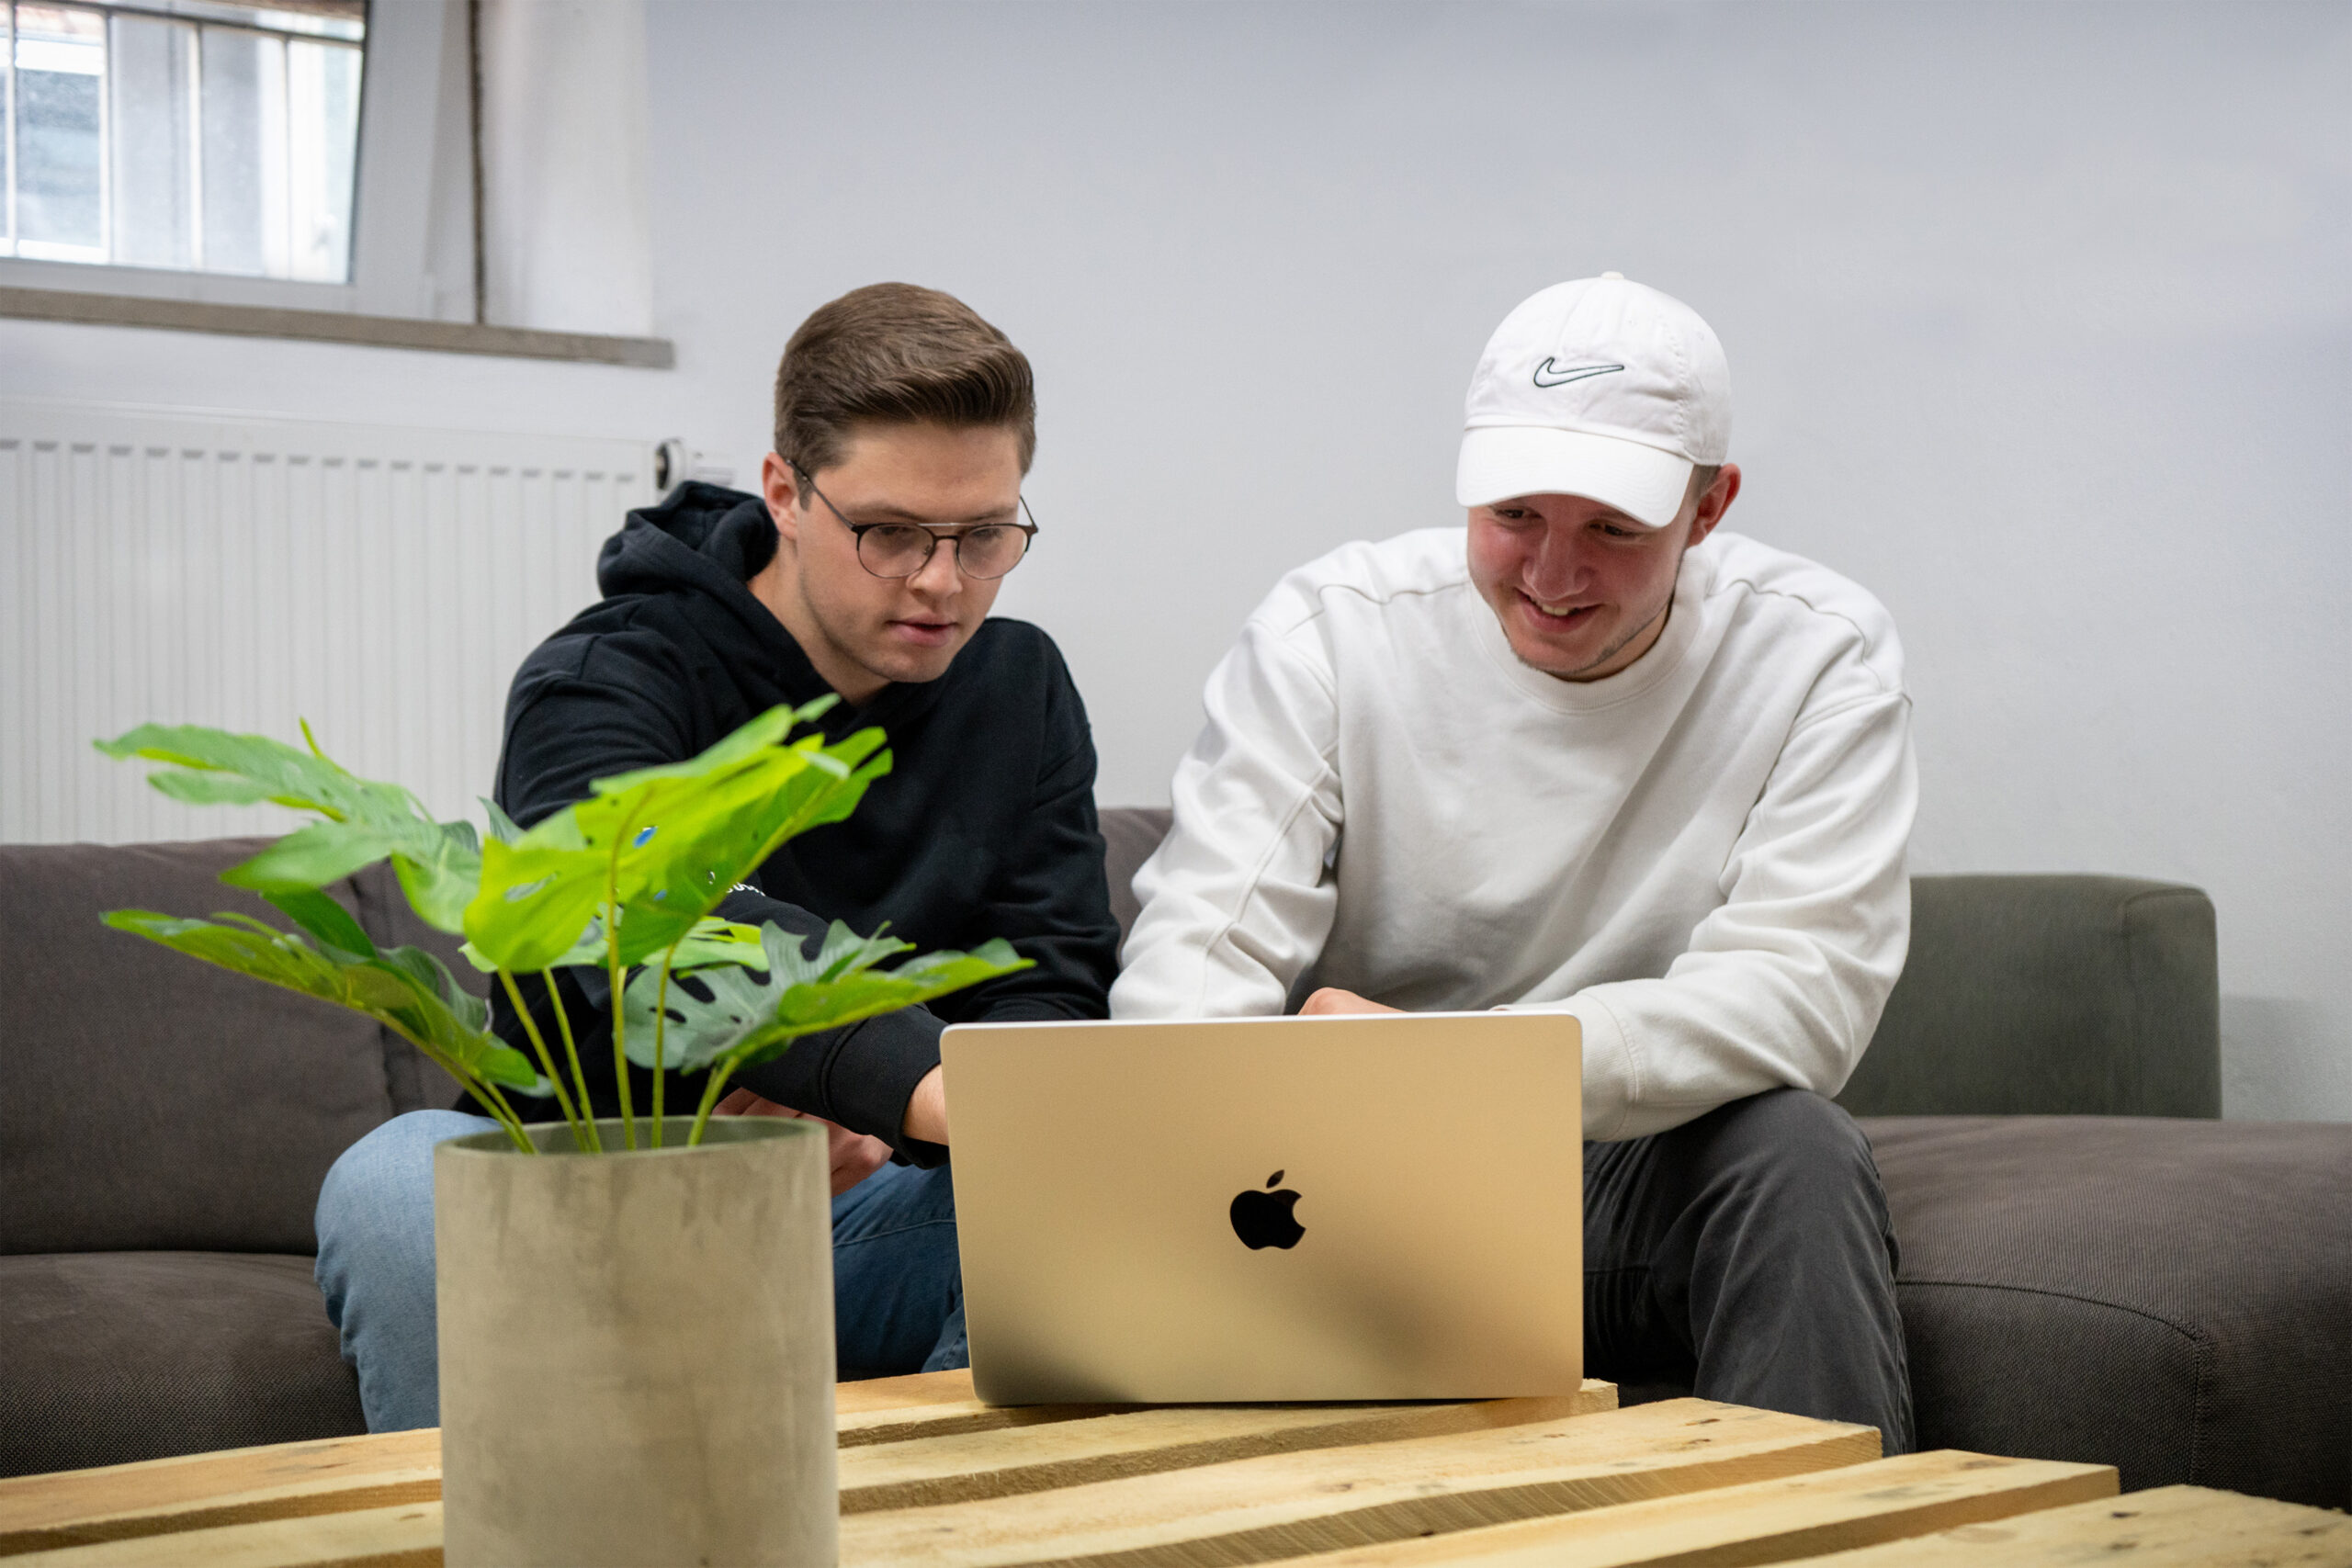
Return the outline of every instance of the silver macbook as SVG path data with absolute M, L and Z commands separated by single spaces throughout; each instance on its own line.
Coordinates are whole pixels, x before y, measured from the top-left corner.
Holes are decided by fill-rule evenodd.
M 1582 1337 L 1580 1032 L 1566 1015 L 1482 1012 L 1193 1021 L 956 1025 L 943 1037 L 966 1307 L 976 1390 L 989 1404 L 1378 1401 L 1563 1394 L 1580 1386 Z

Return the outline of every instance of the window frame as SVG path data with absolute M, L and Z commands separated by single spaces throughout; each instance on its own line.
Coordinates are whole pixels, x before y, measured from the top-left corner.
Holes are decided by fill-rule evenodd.
M 470 213 L 470 88 L 465 0 L 385 5 L 370 2 L 364 47 L 349 281 L 337 284 L 125 265 L 0 256 L 0 288 L 430 320 L 472 320 L 471 231 L 450 236 L 453 215 Z M 453 133 L 464 144 L 462 157 L 435 156 Z M 436 276 L 435 259 L 448 271 L 461 263 L 463 278 Z

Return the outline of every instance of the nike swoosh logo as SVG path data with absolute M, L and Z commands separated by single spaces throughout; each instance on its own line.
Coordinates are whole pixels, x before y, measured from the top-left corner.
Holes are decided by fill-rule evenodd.
M 1535 385 L 1544 388 L 1551 388 L 1604 374 L 1623 371 L 1627 367 L 1621 364 L 1598 365 L 1567 368 L 1556 368 L 1555 360 L 1548 356 L 1534 371 L 1532 378 Z

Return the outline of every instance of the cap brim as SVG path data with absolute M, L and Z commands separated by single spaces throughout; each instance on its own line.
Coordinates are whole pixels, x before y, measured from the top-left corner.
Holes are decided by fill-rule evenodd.
M 1468 429 L 1463 438 L 1457 469 L 1457 502 L 1464 506 L 1483 506 L 1523 496 L 1566 493 L 1599 502 L 1653 529 L 1668 525 L 1679 513 L 1694 466 L 1689 459 L 1645 444 L 1616 437 L 1542 426 L 1492 426 Z

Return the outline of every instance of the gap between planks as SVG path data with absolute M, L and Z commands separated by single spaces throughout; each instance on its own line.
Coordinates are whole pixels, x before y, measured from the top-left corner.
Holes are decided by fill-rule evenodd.
M 1282 1453 L 1530 1425 L 1614 1409 L 1615 1388 L 1600 1383 L 1569 1397 L 1408 1405 L 1179 1406 L 1107 1415 L 1040 1427 L 934 1438 L 842 1450 L 840 1455 L 841 1509 L 845 1516 L 1023 1495 Z
M 2116 1495 L 2118 1472 L 2110 1466 L 2013 1459 L 1938 1450 L 1819 1472 L 1297 1560 L 1295 1568 L 1529 1568 L 1573 1562 L 1579 1568 L 1713 1568 L 1790 1561 Z
M 1068 1568 L 1188 1568 L 1267 1562 L 1834 1468 L 1878 1458 L 1876 1429 L 1684 1399 L 1589 1416 L 1492 1430 L 1273 1455 L 1041 1494 L 846 1517 L 842 1520 L 842 1568 L 1000 1568 L 1050 1563 Z
M 1109 1511 L 1140 1551 L 1120 1554 L 1126 1563 L 1246 1562 L 1312 1550 L 1317 1543 L 1485 1523 L 1520 1512 L 1594 1506 L 1625 1496 L 1672 1493 L 1867 1458 L 1877 1449 L 1874 1430 L 1690 1401 L 1531 1426 L 1274 1456 L 1046 1494 L 844 1518 L 842 1563 L 944 1561 L 933 1548 L 946 1522 L 950 1561 L 1029 1562 L 1067 1557 L 1088 1541 L 1087 1516 Z M 388 1568 L 436 1562 L 442 1515 L 438 1503 L 285 1519 L 150 1539 L 112 1540 L 26 1559 L 27 1568 L 129 1568 L 157 1561 L 160 1548 L 185 1568 Z M 871 1526 L 904 1525 L 922 1546 L 905 1558 L 876 1556 Z M 994 1544 L 976 1539 L 993 1522 L 1011 1524 L 1020 1537 Z M 1157 1542 L 1135 1540 L 1137 1516 L 1159 1513 L 1142 1527 Z M 1268 1509 L 1289 1517 L 1269 1528 Z
M 979 1437 L 980 1449 L 937 1450 L 934 1466 L 963 1463 L 975 1473 L 960 1489 L 948 1484 L 929 1500 L 989 1495 L 1069 1483 L 1056 1476 L 1130 1472 L 1155 1467 L 1132 1451 L 1159 1445 L 1168 1451 L 1167 1466 L 1201 1463 L 1283 1447 L 1286 1425 L 1329 1426 L 1326 1443 L 1447 1429 L 1446 1411 L 1476 1410 L 1476 1405 L 1409 1406 L 1397 1430 L 1380 1429 L 1380 1407 L 1198 1407 L 1140 1412 L 1141 1421 L 1127 1421 L 1121 1406 L 989 1407 L 974 1398 L 968 1371 L 841 1383 L 835 1393 L 845 1472 L 857 1468 L 855 1455 L 889 1453 L 899 1445 Z M 216 1452 L 0 1482 L 0 1558 L 77 1545 L 438 1500 L 439 1432 L 427 1429 Z M 985 1437 L 1060 1424 L 1094 1425 L 1104 1419 L 1118 1421 L 1091 1445 L 1057 1444 L 1048 1464 L 989 1463 Z M 1613 1408 L 1614 1385 L 1589 1380 L 1577 1400 L 1582 1408 Z M 883 1486 L 922 1485 L 920 1472 L 900 1465 L 876 1474 Z M 1229 1451 L 1217 1452 L 1212 1427 L 1220 1417 L 1227 1423 Z M 1176 1435 L 1194 1416 L 1189 1438 Z M 850 1507 L 877 1506 L 852 1497 Z
M 2174 1485 L 1988 1523 L 1974 1524 L 1906 1541 L 1846 1551 L 1816 1560 L 1820 1568 L 2052 1568 L 2093 1562 L 2132 1568 L 2233 1568 L 2255 1563 L 2290 1568 L 2352 1568 L 2352 1517 L 2345 1513 L 2187 1485 Z
M 0 1558 L 73 1546 L 262 1521 L 437 1501 L 440 1495 L 439 1431 L 428 1429 L 204 1453 L 90 1470 L 0 1481 Z
M 28 1568 L 443 1568 L 443 1508 L 437 1502 L 284 1518 L 156 1537 L 114 1540 L 17 1559 Z
M 2352 1519 L 2339 1513 L 2183 1485 L 2009 1517 L 1826 1556 L 1809 1556 L 1807 1541 L 1788 1531 L 1733 1548 L 1711 1549 L 1677 1539 L 1676 1503 L 1699 1510 L 1760 1488 L 1748 1484 L 1730 1491 L 1595 1510 L 1578 1517 L 1603 1528 L 1573 1543 L 1562 1541 L 1533 1561 L 1589 1568 L 1804 1562 L 1812 1568 L 2064 1568 L 2089 1562 L 2121 1563 L 2127 1568 L 2219 1568 L 2256 1562 L 2297 1568 L 2344 1568 L 2352 1562 Z M 178 1568 L 439 1568 L 440 1507 L 435 1504 L 243 1527 L 172 1543 Z M 55 1558 L 56 1568 L 141 1568 L 156 1561 L 153 1544 L 119 1540 Z M 1648 1516 L 1659 1529 L 1648 1555 L 1629 1554 L 1615 1525 Z M 1398 1545 L 1425 1550 L 1498 1540 L 1523 1526 L 1502 1527 Z M 1868 1462 L 1829 1475 L 1876 1473 L 1919 1461 L 1974 1458 L 1947 1453 Z M 1413 1561 L 1351 1553 L 1302 1560 L 1295 1568 L 1338 1568 L 1344 1563 Z M 1487 1568 L 1510 1560 L 1467 1553 L 1429 1560 Z M 2098 1472 L 2106 1468 L 2018 1461 L 2014 1465 Z M 1815 1491 L 1815 1504 L 1834 1508 L 1834 1492 Z

